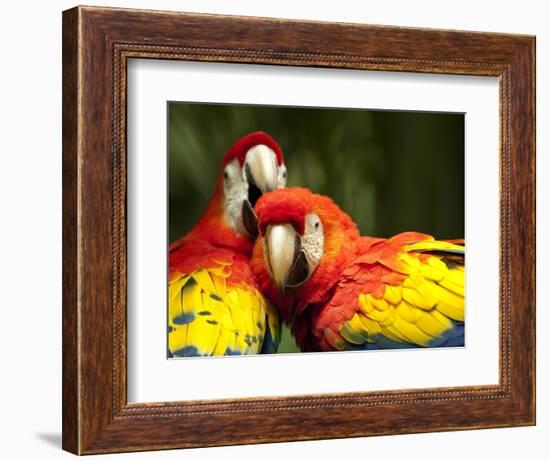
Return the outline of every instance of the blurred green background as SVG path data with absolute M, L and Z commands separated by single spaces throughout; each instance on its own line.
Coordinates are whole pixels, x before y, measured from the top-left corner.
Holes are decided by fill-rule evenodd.
M 364 110 L 180 103 L 168 103 L 169 239 L 172 243 L 192 228 L 204 210 L 212 192 L 223 155 L 238 138 L 252 131 L 262 130 L 274 137 L 282 148 L 288 170 L 288 186 L 302 186 L 331 197 L 354 219 L 362 234 L 385 237 L 409 230 L 424 232 L 439 238 L 464 238 L 464 114 Z M 286 329 L 279 352 L 299 352 L 298 348 Z

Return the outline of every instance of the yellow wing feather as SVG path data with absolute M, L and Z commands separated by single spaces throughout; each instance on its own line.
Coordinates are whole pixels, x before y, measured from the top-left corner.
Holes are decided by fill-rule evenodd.
M 197 356 L 255 354 L 260 352 L 269 327 L 269 336 L 274 344 L 278 342 L 280 331 L 277 313 L 256 288 L 245 284 L 235 285 L 226 284 L 231 272 L 227 265 L 220 262 L 217 266 L 210 269 L 199 269 L 190 274 L 171 274 L 169 283 L 168 332 L 168 348 L 171 355 L 177 357 Z
M 343 339 L 353 348 L 379 342 L 384 347 L 421 347 L 445 345 L 449 338 L 458 344 L 463 334 L 465 283 L 464 266 L 455 262 L 447 264 L 443 255 L 447 250 L 458 253 L 463 247 L 451 243 L 432 240 L 410 244 L 404 247 L 406 251 L 399 257 L 407 277 L 400 286 L 386 285 L 381 296 L 376 297 L 368 293 L 359 293 L 358 298 L 358 309 L 351 319 L 345 322 L 340 332 Z M 417 252 L 426 252 L 421 259 Z

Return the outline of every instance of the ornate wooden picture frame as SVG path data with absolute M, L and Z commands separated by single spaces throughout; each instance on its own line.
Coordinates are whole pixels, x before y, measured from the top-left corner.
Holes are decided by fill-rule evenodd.
M 240 17 L 86 7 L 79 7 L 63 12 L 63 449 L 78 454 L 85 454 L 392 434 L 529 425 L 535 424 L 535 37 L 527 36 Z M 126 284 L 126 68 L 130 58 L 262 64 L 444 74 L 494 76 L 500 80 L 500 282 L 499 385 L 295 396 L 138 404 L 127 401 Z

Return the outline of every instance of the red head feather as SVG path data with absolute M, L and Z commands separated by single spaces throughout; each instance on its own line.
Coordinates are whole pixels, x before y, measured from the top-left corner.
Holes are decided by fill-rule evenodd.
M 237 140 L 227 152 L 223 159 L 222 166 L 226 165 L 235 158 L 238 158 L 241 167 L 243 166 L 247 152 L 256 145 L 265 145 L 275 152 L 279 166 L 283 163 L 283 157 L 281 149 L 275 140 L 270 136 L 264 132 L 258 131 L 249 134 Z
M 344 213 L 334 201 L 328 197 L 316 194 L 305 188 L 295 187 L 279 189 L 265 194 L 257 201 L 255 209 L 258 219 L 260 232 L 264 235 L 267 225 L 284 224 L 291 224 L 301 236 L 304 231 L 306 214 L 314 212 L 319 215 L 325 226 L 335 224 L 343 230 L 347 230 L 352 238 L 358 236 L 356 226 L 348 215 Z
M 249 255 L 252 249 L 253 241 L 249 236 L 239 234 L 225 221 L 224 216 L 223 174 L 220 174 L 216 183 L 215 189 L 206 210 L 195 227 L 181 239 L 171 245 L 172 250 L 178 248 L 182 243 L 190 241 L 204 241 L 213 245 L 231 249 L 242 254 Z M 275 140 L 265 133 L 259 131 L 248 134 L 236 141 L 223 158 L 223 167 L 234 158 L 238 158 L 241 166 L 244 164 L 246 154 L 252 147 L 262 144 L 273 150 L 277 158 L 279 165 L 283 162 L 282 152 Z
M 258 222 L 260 233 L 264 236 L 267 225 L 286 224 L 291 224 L 301 236 L 304 233 L 306 209 L 303 202 L 299 198 L 299 192 L 296 196 L 288 192 L 291 190 L 296 193 L 303 189 L 293 188 L 291 189 L 279 189 L 263 195 L 256 204 L 255 211 L 258 217 Z
M 261 289 L 279 309 L 284 319 L 288 320 L 296 313 L 300 313 L 306 306 L 320 302 L 338 280 L 342 271 L 355 256 L 360 239 L 359 232 L 349 215 L 342 211 L 336 203 L 328 197 L 316 194 L 307 189 L 294 187 L 294 188 L 279 189 L 262 195 L 255 207 L 261 233 L 265 236 L 266 226 L 280 224 L 291 224 L 299 234 L 303 235 L 306 215 L 313 212 L 317 214 L 323 223 L 324 235 L 324 244 L 323 255 L 315 271 L 305 284 L 293 290 L 287 291 L 285 301 L 282 300 L 265 266 L 262 239 L 258 239 L 251 262 L 251 266 Z

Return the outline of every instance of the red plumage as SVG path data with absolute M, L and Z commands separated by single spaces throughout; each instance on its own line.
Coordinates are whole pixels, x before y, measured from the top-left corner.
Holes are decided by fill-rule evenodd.
M 213 245 L 204 240 L 192 240 L 182 241 L 179 246 L 171 251 L 169 261 L 170 271 L 170 275 L 189 274 L 199 269 L 210 268 L 222 266 L 227 268 L 227 283 L 231 285 L 238 285 L 243 284 L 254 285 L 254 282 L 249 265 L 249 256 L 233 249 L 225 248 Z
M 175 357 L 269 353 L 276 351 L 280 340 L 280 324 L 278 315 L 259 292 L 249 264 L 254 239 L 244 231 L 244 212 L 250 192 L 250 182 L 232 180 L 237 176 L 229 176 L 226 183 L 224 167 L 217 179 L 213 194 L 204 213 L 192 230 L 169 247 L 168 308 L 168 353 Z M 223 160 L 223 166 L 235 159 L 239 160 L 241 168 L 233 174 L 248 178 L 248 174 L 253 175 L 253 170 L 244 172 L 243 164 L 250 149 L 259 144 L 267 145 L 274 151 L 279 164 L 283 162 L 280 148 L 267 134 L 258 132 L 246 136 L 236 142 L 226 154 Z M 268 156 L 269 166 L 276 167 L 269 152 L 259 152 Z
M 305 285 L 286 292 L 283 299 L 274 284 L 264 265 L 262 241 L 258 238 L 251 261 L 251 266 L 260 288 L 274 304 L 279 305 L 283 320 L 290 322 L 297 314 L 301 314 L 307 307 L 324 301 L 327 293 L 354 256 L 359 248 L 360 235 L 356 226 L 348 215 L 344 213 L 330 198 L 314 194 L 307 189 L 296 187 L 276 190 L 262 196 L 256 205 L 255 209 L 261 227 L 283 223 L 287 215 L 287 222 L 292 224 L 299 233 L 303 233 L 306 213 L 315 212 L 323 223 L 325 235 L 324 257 Z M 368 239 L 364 242 L 374 242 L 378 239 Z
M 199 245 L 206 244 L 232 250 L 247 257 L 251 254 L 253 243 L 249 236 L 239 234 L 225 221 L 224 212 L 223 173 L 220 173 L 216 182 L 215 189 L 205 212 L 191 231 L 182 238 L 170 246 L 170 256 L 174 253 L 185 241 L 187 245 L 191 243 Z M 284 161 L 281 150 L 276 141 L 264 132 L 258 131 L 247 135 L 236 141 L 224 156 L 222 163 L 223 167 L 234 158 L 238 157 L 241 167 L 249 149 L 259 144 L 265 144 L 274 151 L 280 165 Z M 170 257 L 170 268 L 172 265 L 172 255 Z
M 284 224 L 288 223 L 292 225 L 300 235 L 303 235 L 305 223 L 306 208 L 302 202 L 298 201 L 287 202 L 286 194 L 279 194 L 275 192 L 271 196 L 265 207 L 265 202 L 260 198 L 255 208 L 257 215 L 262 217 L 258 220 L 259 231 L 264 236 L 267 225 Z
M 226 165 L 235 158 L 237 158 L 242 168 L 247 152 L 253 147 L 257 145 L 265 145 L 274 151 L 279 165 L 283 164 L 283 158 L 282 151 L 277 142 L 273 138 L 263 131 L 258 131 L 249 134 L 241 138 L 234 143 L 232 147 L 228 150 L 223 159 L 222 166 Z
M 174 256 L 180 249 L 184 245 L 188 246 L 193 245 L 201 249 L 205 245 L 209 245 L 214 248 L 223 248 L 243 255 L 249 257 L 251 253 L 253 242 L 248 236 L 237 233 L 225 220 L 224 213 L 223 177 L 219 177 L 213 195 L 209 202 L 206 210 L 195 226 L 190 232 L 170 246 L 170 252 L 169 265 L 171 269 L 176 268 L 173 262 Z
M 281 294 L 275 285 L 266 267 L 264 260 L 263 239 L 258 239 L 253 251 L 251 267 L 259 287 L 272 303 L 277 306 L 284 321 L 291 325 L 294 336 L 303 351 L 333 350 L 354 345 L 343 338 L 341 329 L 359 312 L 359 296 L 364 293 L 382 301 L 387 287 L 401 287 L 410 274 L 409 267 L 403 258 L 405 254 L 421 264 L 431 255 L 420 252 L 407 252 L 405 245 L 427 241 L 438 243 L 431 236 L 415 232 L 405 232 L 388 239 L 368 237 L 361 237 L 353 221 L 328 197 L 315 194 L 304 188 L 287 188 L 264 194 L 257 203 L 256 210 L 263 235 L 268 225 L 291 223 L 302 235 L 306 214 L 315 212 L 323 224 L 324 245 L 322 257 L 314 271 L 306 282 Z
M 223 173 L 220 173 L 212 196 L 204 213 L 195 226 L 190 232 L 170 246 L 169 263 L 170 272 L 190 273 L 194 270 L 207 267 L 209 260 L 237 261 L 241 258 L 247 260 L 251 256 L 253 241 L 248 235 L 239 234 L 225 221 L 224 210 Z M 233 145 L 225 155 L 223 161 L 224 166 L 234 158 L 238 158 L 241 166 L 249 149 L 259 144 L 268 145 L 275 153 L 280 164 L 283 162 L 282 151 L 274 139 L 264 132 L 258 131 L 245 136 L 237 141 Z M 241 281 L 246 271 L 241 271 L 236 266 L 235 279 Z

